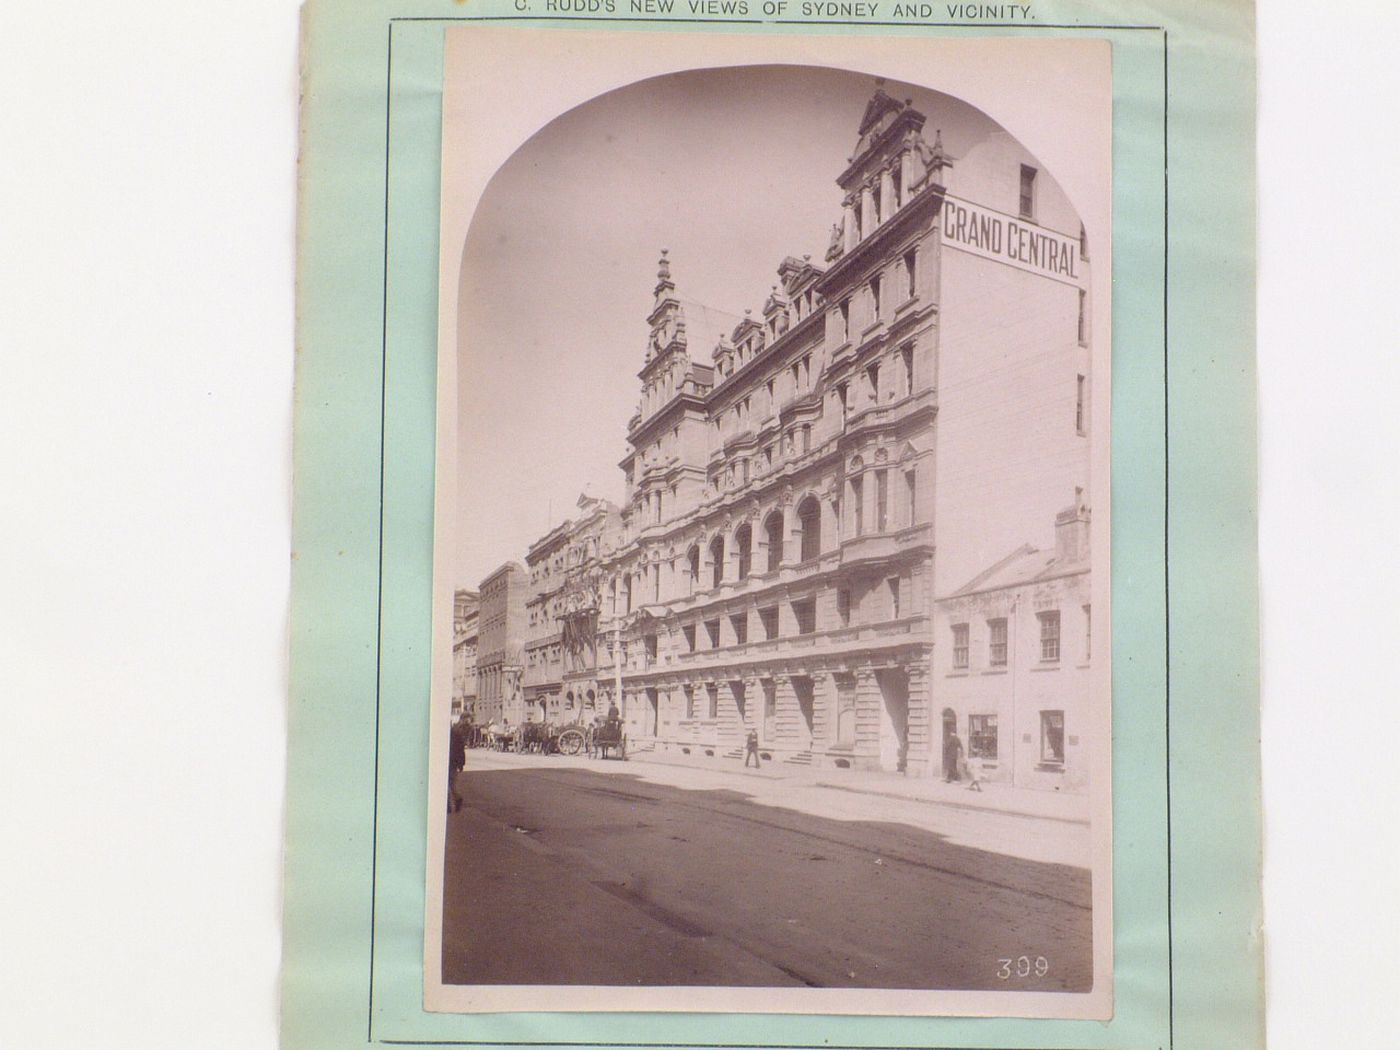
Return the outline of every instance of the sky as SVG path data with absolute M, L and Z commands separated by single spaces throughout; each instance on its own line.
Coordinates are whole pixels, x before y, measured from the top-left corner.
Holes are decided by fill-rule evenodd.
M 622 503 L 626 426 L 637 406 L 660 248 L 668 248 L 677 295 L 739 316 L 748 308 L 758 316 L 784 256 L 809 254 L 821 266 L 832 226 L 841 215 L 841 192 L 835 181 L 856 144 L 859 121 L 876 87 L 875 76 L 815 67 L 752 66 L 693 71 L 654 78 L 602 95 L 554 119 L 519 148 L 489 183 L 467 233 L 459 284 L 458 515 L 455 584 L 473 589 L 505 560 L 523 560 L 528 546 L 573 513 L 581 491 Z M 891 81 L 884 89 L 898 99 L 912 98 L 954 158 L 990 125 L 975 109 L 937 92 Z M 690 347 L 695 360 L 709 364 L 710 347 Z

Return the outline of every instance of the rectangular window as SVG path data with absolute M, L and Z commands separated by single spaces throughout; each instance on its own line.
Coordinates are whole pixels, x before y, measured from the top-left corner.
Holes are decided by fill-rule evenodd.
M 912 344 L 901 349 L 901 353 L 905 382 L 905 396 L 914 394 L 914 354 Z
M 704 622 L 710 649 L 718 648 L 720 644 L 720 621 L 717 619 Z
M 879 400 L 879 366 L 873 363 L 867 370 L 867 374 L 871 397 L 872 402 L 878 404 Z
M 1019 202 L 1020 216 L 1029 219 L 1033 219 L 1035 214 L 1035 182 L 1037 172 L 1035 168 L 1025 165 L 1021 165 L 1020 172 L 1020 183 Z
M 871 279 L 870 284 L 870 289 L 872 305 L 872 321 L 879 320 L 881 316 L 881 278 L 877 276 Z
M 656 635 L 645 635 L 644 640 L 645 650 L 648 661 L 653 663 L 656 661 L 658 652 L 658 640 Z
M 847 383 L 843 382 L 837 385 L 836 391 L 839 402 L 843 426 L 848 413 L 848 387 Z
M 801 359 L 803 383 L 803 389 L 810 388 L 810 380 L 811 362 L 810 355 L 806 355 Z
M 967 669 L 969 665 L 969 625 L 965 623 L 952 625 L 952 664 L 955 669 Z
M 692 653 L 696 651 L 696 628 L 695 624 L 687 624 L 682 627 L 682 630 L 688 652 Z
M 695 717 L 695 703 L 694 688 L 688 684 L 683 687 L 683 692 L 685 699 L 685 718 L 692 721 Z
M 888 530 L 888 494 L 887 477 L 888 471 L 881 470 L 876 472 L 877 531 L 884 532 Z
M 765 640 L 777 639 L 779 632 L 779 609 L 775 606 L 759 609 L 759 615 L 764 634 Z
M 812 598 L 800 601 L 793 601 L 792 607 L 797 627 L 797 634 L 802 635 L 815 633 L 816 627 L 815 602 Z
M 995 760 L 997 756 L 997 716 L 993 714 L 973 714 L 968 717 L 968 757 Z
M 897 619 L 901 616 L 900 595 L 900 581 L 898 577 L 890 577 L 886 582 L 889 593 L 891 615 L 890 619 Z
M 1060 615 L 1058 611 L 1037 613 L 1040 629 L 1040 658 L 1042 662 L 1057 662 L 1060 657 Z
M 1081 346 L 1087 345 L 1088 338 L 1087 317 L 1087 294 L 1086 290 L 1079 290 L 1078 298 L 1077 340 Z
M 1092 627 L 1091 606 L 1086 604 L 1082 607 L 1084 616 L 1084 659 L 1086 663 L 1090 661 L 1092 653 Z
M 706 685 L 707 695 L 707 718 L 711 720 L 717 719 L 718 715 L 718 691 L 719 687 L 717 683 L 709 683 Z
M 730 617 L 731 624 L 735 638 L 735 644 L 742 645 L 747 643 L 747 613 L 739 613 Z
M 1076 433 L 1082 436 L 1085 432 L 1085 376 L 1078 374 L 1076 390 Z
M 811 445 L 811 436 L 812 428 L 810 424 L 804 424 L 801 429 L 801 449 L 804 454 L 810 451 Z
M 1064 761 L 1064 711 L 1040 711 L 1041 737 L 1040 759 L 1043 764 L 1062 765 Z
M 917 255 L 916 250 L 912 249 L 904 253 L 903 259 L 906 281 L 906 299 L 912 299 L 916 294 L 916 263 Z
M 848 299 L 841 302 L 839 306 L 839 311 L 841 319 L 841 332 L 843 341 L 849 339 L 850 333 L 850 301 Z
M 863 535 L 863 486 L 861 477 L 855 475 L 850 482 L 851 487 L 853 514 L 853 535 L 858 536 Z
M 851 608 L 850 593 L 848 589 L 840 589 L 837 593 L 837 609 L 839 622 L 843 627 L 849 625 L 851 616 Z
M 912 469 L 905 472 L 906 490 L 906 500 L 907 522 L 912 526 L 917 522 L 916 483 L 916 471 Z
M 799 364 L 794 361 L 790 368 L 793 390 L 795 394 L 800 388 L 800 379 Z
M 1007 620 L 1002 618 L 988 620 L 989 636 L 989 645 L 988 656 L 990 665 L 996 667 L 1004 667 L 1007 663 Z

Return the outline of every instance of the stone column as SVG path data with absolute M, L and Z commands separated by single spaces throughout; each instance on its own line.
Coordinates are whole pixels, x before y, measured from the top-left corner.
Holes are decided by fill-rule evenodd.
M 880 172 L 879 179 L 881 207 L 881 224 L 887 221 L 895 210 L 895 197 L 891 169 L 887 167 Z
M 899 155 L 899 161 L 901 172 L 901 186 L 903 200 L 907 203 L 912 196 L 912 189 L 915 177 L 912 151 L 906 148 Z
M 801 536 L 796 534 L 797 523 L 796 506 L 796 499 L 782 507 L 783 523 L 782 527 L 783 545 L 783 555 L 781 561 L 781 567 L 800 562 L 801 548 Z
M 908 675 L 908 741 L 907 772 L 912 776 L 932 776 L 934 771 L 933 717 L 928 654 L 921 654 L 916 662 L 906 668 Z
M 855 209 L 856 205 L 854 197 L 848 196 L 843 202 L 843 216 L 844 248 L 846 252 L 851 251 L 859 242 L 858 222 Z
M 856 737 L 854 755 L 879 763 L 881 755 L 881 732 L 883 696 L 874 670 L 868 667 L 856 668 Z
M 742 728 L 745 734 L 749 728 L 761 728 L 763 721 L 762 705 L 764 701 L 764 695 L 760 679 L 756 677 L 746 677 L 742 680 L 745 692 L 745 708 Z
M 836 720 L 836 704 L 835 685 L 832 675 L 826 671 L 812 673 L 813 689 L 813 751 L 823 750 L 835 742 Z

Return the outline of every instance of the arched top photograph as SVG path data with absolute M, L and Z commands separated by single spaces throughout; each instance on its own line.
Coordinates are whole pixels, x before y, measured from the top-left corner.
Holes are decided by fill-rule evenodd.
M 475 694 L 453 698 L 461 720 L 522 726 L 506 747 L 488 748 L 453 781 L 475 801 L 443 826 L 442 929 L 424 957 L 430 1008 L 446 1011 L 534 1007 L 540 987 L 560 1009 L 849 1010 L 858 992 L 889 1013 L 1105 1017 L 1112 1006 L 1111 943 L 1097 923 L 1110 893 L 1106 600 L 1108 338 L 1104 275 L 1109 273 L 1107 51 L 1100 41 L 941 43 L 923 53 L 810 43 L 797 62 L 717 39 L 688 52 L 661 35 L 597 51 L 578 33 L 551 68 L 518 32 L 448 34 L 444 97 L 440 427 L 453 445 L 437 500 L 455 587 L 482 594 Z M 551 953 L 541 900 L 501 898 L 510 944 L 470 921 L 463 894 L 512 848 L 491 830 L 504 820 L 524 827 L 568 869 L 541 893 L 580 908 L 586 951 Z M 942 867 L 1010 879 L 1010 897 L 972 895 L 953 909 L 927 906 Z M 1012 988 L 974 957 L 1014 922 L 1034 963 Z M 910 866 L 887 906 L 872 907 L 862 866 L 866 849 Z M 623 836 L 613 802 L 624 789 L 673 825 Z M 984 813 L 957 843 L 940 834 L 939 806 Z M 1032 813 L 1046 833 L 1007 840 L 993 830 L 1008 812 Z M 1068 93 L 1083 112 L 1049 123 L 1046 100 Z M 478 583 L 512 557 L 526 571 Z M 576 578 L 592 580 L 596 601 L 580 606 Z M 782 859 L 819 855 L 825 869 Z

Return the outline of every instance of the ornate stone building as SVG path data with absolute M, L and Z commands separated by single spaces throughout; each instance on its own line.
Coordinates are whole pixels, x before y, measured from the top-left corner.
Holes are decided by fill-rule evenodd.
M 621 538 L 621 514 L 613 503 L 582 494 L 577 502 L 578 516 L 555 527 L 530 547 L 525 559 L 530 573 L 525 654 L 524 690 L 527 718 L 556 722 L 590 718 L 597 713 L 597 684 L 601 555 L 614 549 Z
M 596 689 L 610 697 L 618 680 L 632 744 L 713 756 L 736 755 L 751 728 L 771 761 L 940 775 L 950 734 L 975 743 L 991 778 L 1074 788 L 1083 774 L 1065 755 L 1087 710 L 1087 674 L 1057 673 L 1028 640 L 1005 659 L 1035 658 L 1040 707 L 1024 712 L 1024 676 L 1000 666 L 953 668 L 955 624 L 1015 623 L 1021 640 L 1072 611 L 1087 623 L 1087 524 L 1077 530 L 1074 559 L 1040 555 L 1071 492 L 1073 523 L 1088 522 L 1089 363 L 1085 240 L 1076 213 L 1033 157 L 989 120 L 957 159 L 925 131 L 926 115 L 878 90 L 860 120 L 855 149 L 839 178 L 843 210 L 821 265 L 808 257 L 784 259 L 758 316 L 729 317 L 681 299 L 663 250 L 650 314 L 638 413 L 629 421 L 621 544 L 600 557 L 603 596 Z M 1035 738 L 1011 761 L 1013 732 Z M 621 642 L 622 665 L 612 662 L 613 631 Z

